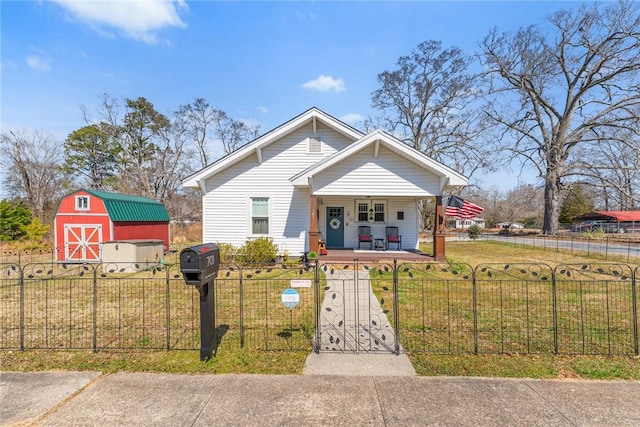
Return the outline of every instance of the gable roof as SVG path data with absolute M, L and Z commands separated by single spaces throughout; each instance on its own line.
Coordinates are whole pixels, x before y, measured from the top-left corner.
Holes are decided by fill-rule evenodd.
M 293 185 L 304 187 L 308 186 L 309 180 L 312 176 L 350 157 L 364 149 L 373 145 L 375 148 L 376 157 L 381 144 L 398 155 L 440 177 L 442 189 L 458 186 L 463 186 L 467 184 L 467 178 L 461 174 L 402 142 L 381 130 L 375 130 L 349 146 L 322 160 L 290 178 Z
M 318 121 L 353 141 L 360 139 L 364 134 L 352 127 L 315 107 L 313 107 L 308 110 L 234 151 L 184 179 L 182 184 L 186 187 L 203 189 L 200 184 L 204 180 L 212 176 L 233 164 L 251 155 L 257 155 L 260 160 L 261 156 L 261 150 L 265 147 L 310 122 L 316 123 Z
M 155 200 L 146 197 L 129 195 L 89 189 L 78 190 L 83 191 L 101 199 L 103 202 L 111 220 L 115 222 L 132 221 L 140 222 L 155 221 L 168 222 L 170 218 L 163 204 Z

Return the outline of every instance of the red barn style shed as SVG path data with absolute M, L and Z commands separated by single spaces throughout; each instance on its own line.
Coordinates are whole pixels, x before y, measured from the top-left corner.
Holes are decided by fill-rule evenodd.
M 169 216 L 165 208 L 160 202 L 144 197 L 120 194 L 102 191 L 82 189 L 68 195 L 61 200 L 54 221 L 56 256 L 57 261 L 82 262 L 100 262 L 102 258 L 102 243 L 110 241 L 151 240 L 162 240 L 166 252 L 169 248 Z

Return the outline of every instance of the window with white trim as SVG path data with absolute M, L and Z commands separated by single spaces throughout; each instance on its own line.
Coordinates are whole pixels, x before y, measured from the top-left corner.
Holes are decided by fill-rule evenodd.
M 75 198 L 75 202 L 76 210 L 88 210 L 90 209 L 89 202 L 89 197 L 87 196 L 76 196 Z
M 387 201 L 383 200 L 378 200 L 369 199 L 365 200 L 356 200 L 356 214 L 358 222 L 378 222 L 382 223 L 386 222 Z
M 251 198 L 251 210 L 252 232 L 253 235 L 265 235 L 269 234 L 269 198 L 263 197 Z

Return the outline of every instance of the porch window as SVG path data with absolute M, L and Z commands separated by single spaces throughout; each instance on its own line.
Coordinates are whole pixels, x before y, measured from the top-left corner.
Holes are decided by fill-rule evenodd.
M 376 202 L 373 204 L 374 208 L 374 216 L 375 222 L 385 222 L 385 204 L 382 202 Z
M 76 201 L 76 210 L 88 210 L 90 209 L 89 204 L 89 197 L 87 196 L 77 196 L 75 197 Z
M 356 202 L 357 222 L 386 222 L 387 201 L 382 200 L 357 200 Z
M 367 222 L 368 218 L 369 203 L 367 202 L 357 202 L 357 214 L 358 222 Z
M 265 235 L 269 233 L 269 199 L 267 198 L 262 197 L 258 198 L 251 198 L 251 206 L 252 228 L 252 235 Z

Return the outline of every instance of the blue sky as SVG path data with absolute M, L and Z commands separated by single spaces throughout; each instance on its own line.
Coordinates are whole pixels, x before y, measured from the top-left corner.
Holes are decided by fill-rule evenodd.
M 490 1 L 336 2 L 155 1 L 0 1 L 1 30 L 1 84 L 0 125 L 3 133 L 12 130 L 40 130 L 61 141 L 71 132 L 83 126 L 81 105 L 94 112 L 101 94 L 129 98 L 146 97 L 160 112 L 169 113 L 199 97 L 227 112 L 232 117 L 260 125 L 263 133 L 314 106 L 352 124 L 374 112 L 370 109 L 371 94 L 377 87 L 377 73 L 393 69 L 399 56 L 409 54 L 420 42 L 431 39 L 441 40 L 445 46 L 458 46 L 470 54 L 491 28 L 510 30 L 526 25 L 544 23 L 544 18 L 555 10 L 577 6 L 579 2 L 530 1 Z M 490 184 L 506 188 L 517 184 L 516 180 L 504 180 L 504 172 L 486 178 Z

